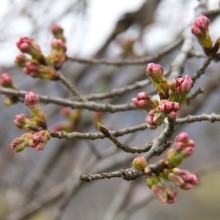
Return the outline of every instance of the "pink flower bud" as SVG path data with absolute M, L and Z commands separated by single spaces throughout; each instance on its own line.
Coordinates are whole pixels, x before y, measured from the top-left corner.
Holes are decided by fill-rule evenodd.
M 194 148 L 192 147 L 188 147 L 184 148 L 181 152 L 181 155 L 185 156 L 183 157 L 187 157 L 191 155 L 192 155 L 192 154 L 194 150 Z
M 200 45 L 206 50 L 204 51 L 209 51 L 209 49 L 212 49 L 212 45 L 213 43 L 211 37 L 209 33 L 208 27 L 210 22 L 209 23 L 209 19 L 205 16 L 201 14 L 196 18 L 195 22 L 192 27 L 191 29 L 192 33 L 196 36 L 198 40 Z
M 51 27 L 51 30 L 53 34 L 62 33 L 63 33 L 63 28 L 57 24 L 53 24 Z
M 183 142 L 183 143 L 187 142 L 189 137 L 188 138 L 188 133 L 187 132 L 184 132 L 180 133 L 177 137 L 176 135 L 175 141 L 178 142 Z
M 208 31 L 208 27 L 210 22 L 208 18 L 204 15 L 202 14 L 200 14 L 196 19 L 194 24 L 199 28 L 204 31 Z
M 13 139 L 10 145 L 13 151 L 17 153 L 18 152 L 22 151 L 23 150 L 27 147 L 29 146 L 29 142 L 32 138 L 32 133 L 24 133 L 23 135 L 17 138 Z
M 134 98 L 133 97 L 132 102 L 137 109 L 138 107 L 138 99 L 136 98 Z
M 56 38 L 52 40 L 52 47 L 54 50 L 58 50 L 59 51 L 60 50 L 64 52 L 65 53 L 67 49 L 66 46 L 65 42 L 61 41 L 63 40 L 57 39 Z
M 40 62 L 41 63 L 45 64 L 45 59 L 41 51 L 40 47 L 36 41 L 33 38 L 23 37 L 18 41 L 17 40 L 17 44 L 16 42 L 18 48 L 19 48 L 21 52 L 30 54 L 32 57 L 34 59 Z
M 37 151 L 42 150 L 43 150 L 44 147 L 50 138 L 50 134 L 49 131 L 45 130 L 40 130 L 42 131 L 36 132 L 34 133 L 32 138 L 33 139 L 29 141 L 29 145 L 37 150 Z
M 17 54 L 15 61 L 16 65 L 18 65 L 20 67 L 25 67 L 25 63 L 30 60 L 23 54 L 19 54 L 18 56 Z
M 149 63 L 147 66 L 146 70 L 147 76 L 148 76 L 152 78 L 161 78 L 159 77 L 163 76 L 163 67 L 159 64 Z
M 52 24 L 51 30 L 55 38 L 58 39 L 63 40 L 61 41 L 65 42 L 65 38 L 63 34 L 63 28 L 60 26 L 56 24 L 54 24 L 53 26 Z
M 155 176 L 151 176 L 146 179 L 146 184 L 147 184 L 149 188 L 151 188 L 159 201 L 163 204 L 170 204 L 175 203 L 177 195 L 177 191 L 172 187 L 168 185 L 165 184 L 160 178 L 160 177 Z
M 183 93 L 187 93 L 188 94 L 193 86 L 193 82 L 190 76 L 187 74 L 185 77 L 183 82 L 181 86 L 182 88 L 181 89 Z
M 29 53 L 31 50 L 31 44 L 30 39 L 26 37 L 23 37 L 19 39 L 20 40 L 16 42 L 18 43 L 16 43 L 18 48 L 22 51 L 20 52 Z
M 187 170 L 183 170 L 178 168 L 174 168 L 173 171 L 173 172 L 175 175 L 180 177 L 185 182 L 181 185 L 180 186 L 181 188 L 187 190 L 191 189 L 193 185 L 197 185 L 199 182 L 197 176 L 193 173 L 192 173 Z
M 13 87 L 12 79 L 11 78 L 9 74 L 7 73 L 3 73 L 2 75 L 1 73 L 0 79 L 0 83 L 2 87 L 10 88 Z
M 203 36 L 204 34 L 204 33 L 200 28 L 195 25 L 194 24 L 191 28 L 191 32 L 197 37 L 199 38 Z
M 178 114 L 174 111 L 171 112 L 167 115 L 169 119 L 175 119 L 177 115 Z
M 29 92 L 25 95 L 25 97 L 24 102 L 27 107 L 32 108 L 36 106 L 37 105 L 39 105 L 39 99 L 38 95 L 31 91 Z
M 138 93 L 137 97 L 132 99 L 132 101 L 136 108 L 144 109 L 145 110 L 149 111 L 154 108 L 155 108 L 155 104 L 154 103 L 151 99 L 149 94 L 145 92 L 140 92 L 142 93 Z

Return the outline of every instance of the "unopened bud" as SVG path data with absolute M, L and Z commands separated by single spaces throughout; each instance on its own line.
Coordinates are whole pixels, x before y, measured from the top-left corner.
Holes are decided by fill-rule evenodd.
M 145 158 L 143 157 L 138 157 L 133 160 L 133 165 L 135 169 L 139 171 L 143 171 L 146 166 L 147 166 L 147 162 Z

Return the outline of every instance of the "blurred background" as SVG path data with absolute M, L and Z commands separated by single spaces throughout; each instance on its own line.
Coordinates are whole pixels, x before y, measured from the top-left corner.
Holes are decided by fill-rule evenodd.
M 0 95 L 0 102 L 0 175 L 0 220 L 9 219 L 13 220 L 24 219 L 40 220 L 45 219 L 80 220 L 147 219 L 152 220 L 165 219 L 220 220 L 220 193 L 219 189 L 220 181 L 220 165 L 219 161 L 220 151 L 220 124 L 204 122 L 184 125 L 177 128 L 176 134 L 183 130 L 188 132 L 190 137 L 196 142 L 196 149 L 194 155 L 185 161 L 181 167 L 199 173 L 200 185 L 189 191 L 180 191 L 175 205 L 162 205 L 153 197 L 151 192 L 145 184 L 144 178 L 129 182 L 120 179 L 100 180 L 89 183 L 79 182 L 79 175 L 86 173 L 107 172 L 130 167 L 134 156 L 116 149 L 111 142 L 105 139 L 99 140 L 84 140 L 76 139 L 68 140 L 51 139 L 43 151 L 37 152 L 32 149 L 25 149 L 22 153 L 14 154 L 9 147 L 12 139 L 21 135 L 22 131 L 16 128 L 13 121 L 16 114 L 29 112 L 22 102 L 8 107 L 4 106 L 4 96 Z M 166 54 L 152 62 L 159 62 L 170 75 L 192 74 L 199 69 L 205 58 L 196 54 L 203 54 L 202 50 L 192 35 L 193 46 L 181 69 L 175 72 L 175 60 L 178 56 L 183 44 L 180 40 L 184 35 L 184 31 L 194 20 L 199 4 L 207 3 L 202 10 L 207 11 L 220 9 L 217 0 L 202 1 L 192 0 L 135 0 L 131 1 L 121 0 L 114 1 L 102 0 L 0 0 L 0 71 L 10 73 L 17 88 L 26 91 L 32 90 L 38 94 L 54 97 L 71 98 L 71 93 L 58 81 L 46 81 L 26 76 L 19 67 L 15 67 L 14 60 L 19 53 L 15 43 L 23 36 L 33 37 L 39 43 L 44 54 L 49 54 L 52 37 L 50 30 L 51 25 L 56 23 L 62 26 L 67 40 L 67 53 L 68 57 L 103 58 L 107 60 L 138 59 L 142 57 L 155 55 L 179 40 L 175 47 Z M 152 86 L 147 86 L 145 71 L 147 63 L 136 65 L 92 65 L 68 60 L 61 69 L 65 75 L 86 98 L 93 94 L 100 94 L 119 89 L 139 82 L 140 85 L 111 97 L 93 99 L 98 102 L 116 104 L 127 103 L 141 91 L 155 92 Z M 194 89 L 203 88 L 205 93 L 201 94 L 180 112 L 180 118 L 190 114 L 215 113 L 220 114 L 219 88 L 220 82 L 219 70 L 220 64 L 213 62 L 198 81 Z M 139 111 L 118 112 L 113 114 L 107 113 L 98 114 L 87 110 L 82 110 L 80 119 L 75 129 L 80 132 L 97 132 L 96 122 L 101 121 L 108 129 L 116 130 L 140 124 L 145 122 L 146 113 Z M 119 138 L 131 146 L 142 146 L 160 134 L 161 128 L 153 131 L 145 130 L 126 135 Z M 53 130 L 56 124 L 63 123 L 66 119 L 60 112 L 62 108 L 53 104 L 41 105 L 47 114 L 49 129 Z M 214 40 L 220 35 L 219 27 L 220 17 L 216 13 L 211 19 L 210 32 Z M 69 186 L 71 190 L 71 198 L 64 206 L 65 196 Z M 160 158 L 154 158 L 152 162 L 157 162 Z

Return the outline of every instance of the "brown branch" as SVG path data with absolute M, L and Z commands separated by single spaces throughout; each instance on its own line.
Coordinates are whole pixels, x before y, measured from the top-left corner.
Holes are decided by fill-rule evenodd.
M 134 110 L 135 108 L 132 103 L 124 104 L 112 105 L 108 103 L 104 104 L 93 102 L 85 102 L 73 101 L 62 98 L 53 98 L 46 96 L 40 96 L 39 94 L 39 97 L 40 101 L 47 104 L 47 103 L 51 103 L 63 106 L 68 106 L 74 108 L 81 109 L 85 109 L 93 111 L 98 111 L 109 112 L 113 113 L 121 111 Z M 21 97 L 24 98 L 25 94 L 26 96 L 27 91 L 20 91 L 9 89 L 5 89 L 7 88 L 0 87 L 0 94 L 12 95 L 17 97 Z
M 213 59 L 212 57 L 208 57 L 204 62 L 197 72 L 195 73 L 194 74 L 192 77 L 193 82 L 195 83 L 198 78 L 203 74 L 205 73 L 205 71 Z
M 117 139 L 114 135 L 109 132 L 107 128 L 105 128 L 102 124 L 98 123 L 98 127 L 102 134 L 114 143 L 117 148 L 122 150 L 128 153 L 133 153 L 131 154 L 137 153 L 141 153 L 146 152 L 150 150 L 152 146 L 152 143 L 149 143 L 148 145 L 140 147 L 129 147 L 127 144 L 123 143 Z
M 75 87 L 65 76 L 61 71 L 57 71 L 58 80 L 59 78 L 60 80 L 69 90 L 77 99 L 77 101 L 86 101 L 86 99 L 82 97 L 81 96 L 79 92 Z

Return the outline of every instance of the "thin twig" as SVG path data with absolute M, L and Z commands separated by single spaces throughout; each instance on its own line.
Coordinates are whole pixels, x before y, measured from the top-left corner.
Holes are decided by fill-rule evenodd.
M 208 57 L 204 62 L 197 72 L 193 74 L 192 79 L 194 83 L 195 83 L 198 78 L 203 74 L 205 73 L 205 71 L 213 59 L 212 57 Z
M 67 59 L 71 61 L 76 62 L 87 64 L 91 64 L 95 65 L 99 64 L 110 65 L 115 65 L 119 66 L 124 65 L 136 65 L 145 64 L 149 62 L 152 62 L 158 59 L 167 54 L 181 44 L 182 40 L 181 36 L 180 38 L 179 38 L 175 41 L 174 42 L 163 49 L 158 53 L 154 55 L 145 57 L 138 58 L 134 60 L 135 59 L 129 60 L 118 60 L 112 61 L 104 59 L 89 59 L 77 57 L 68 57 Z
M 71 92 L 77 99 L 79 101 L 86 101 L 86 99 L 81 96 L 79 92 L 75 87 L 65 76 L 61 71 L 57 71 L 57 75 L 60 80 Z

